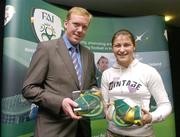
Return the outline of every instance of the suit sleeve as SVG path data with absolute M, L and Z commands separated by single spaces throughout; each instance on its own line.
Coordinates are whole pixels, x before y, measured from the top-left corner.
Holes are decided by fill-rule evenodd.
M 48 50 L 45 45 L 39 44 L 37 49 L 35 53 L 33 55 L 30 65 L 28 69 L 27 75 L 24 82 L 22 92 L 23 96 L 31 102 L 34 103 L 39 106 L 47 109 L 56 114 L 59 114 L 62 100 L 63 99 L 62 97 L 55 94 L 52 93 L 54 92 L 49 92 L 43 87 L 45 82 L 46 77 L 48 70 L 48 64 L 49 66 L 48 59 Z

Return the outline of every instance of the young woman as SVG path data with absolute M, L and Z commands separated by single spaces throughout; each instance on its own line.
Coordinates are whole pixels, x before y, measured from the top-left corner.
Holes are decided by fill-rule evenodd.
M 160 74 L 158 73 L 156 69 L 135 59 L 133 55 L 136 48 L 135 41 L 133 35 L 130 31 L 126 30 L 120 30 L 115 33 L 112 39 L 112 49 L 114 54 L 116 58 L 116 63 L 110 68 L 104 71 L 102 75 L 101 85 L 101 89 L 104 101 L 105 107 L 105 112 L 108 123 L 107 137 L 155 137 L 153 130 L 152 125 L 154 122 L 158 122 L 163 120 L 171 113 L 172 107 L 163 84 Z M 131 109 L 136 107 L 140 108 L 139 118 L 139 122 L 134 122 L 132 116 L 129 122 L 127 119 L 126 113 L 130 116 L 135 113 L 131 111 L 133 113 L 127 112 Z M 127 111 L 124 115 L 124 117 L 119 118 L 118 113 L 123 111 L 119 105 L 119 111 L 115 105 L 118 100 L 131 102 L 130 104 L 123 102 L 126 108 L 128 107 Z M 149 103 L 150 105 L 150 99 L 152 95 L 157 103 L 157 108 L 154 112 L 150 112 Z

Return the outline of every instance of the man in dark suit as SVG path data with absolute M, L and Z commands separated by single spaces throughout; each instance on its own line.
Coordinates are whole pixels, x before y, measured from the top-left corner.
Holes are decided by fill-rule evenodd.
M 79 7 L 75 7 L 69 10 L 67 17 L 64 23 L 65 32 L 62 38 L 55 40 L 48 41 L 39 43 L 35 52 L 32 58 L 23 87 L 22 93 L 24 97 L 33 103 L 39 106 L 39 110 L 38 115 L 36 120 L 35 137 L 91 137 L 90 120 L 77 115 L 73 112 L 73 108 L 77 107 L 77 103 L 72 100 L 72 91 L 80 90 L 85 89 L 89 89 L 96 86 L 95 70 L 94 55 L 91 51 L 84 47 L 80 45 L 80 42 L 84 37 L 87 31 L 92 15 L 85 9 Z M 81 74 L 81 82 L 79 82 L 73 62 L 71 55 L 73 46 L 76 48 L 77 56 L 78 63 Z

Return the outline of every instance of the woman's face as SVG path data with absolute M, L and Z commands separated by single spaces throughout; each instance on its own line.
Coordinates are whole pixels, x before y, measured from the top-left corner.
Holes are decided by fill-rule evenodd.
M 130 35 L 120 35 L 116 37 L 113 43 L 112 48 L 118 64 L 124 66 L 124 67 L 128 67 L 129 65 L 133 60 L 134 59 L 133 54 L 135 49 L 135 45 L 133 45 L 133 44 L 129 36 Z

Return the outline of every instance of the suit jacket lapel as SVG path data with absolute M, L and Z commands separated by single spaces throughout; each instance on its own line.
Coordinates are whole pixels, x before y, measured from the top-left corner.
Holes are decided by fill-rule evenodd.
M 76 73 L 76 69 L 75 71 L 74 65 L 70 56 L 69 55 L 67 48 L 65 45 L 64 41 L 61 39 L 58 41 L 58 48 L 57 48 L 59 53 L 62 58 L 67 69 L 72 76 L 77 86 L 79 87 L 79 83 Z
M 85 71 L 87 71 L 88 63 L 88 54 L 87 56 L 85 52 L 83 52 L 83 47 L 82 49 L 80 45 L 81 60 L 82 66 L 83 71 L 82 69 L 82 71 L 83 75 L 82 73 L 82 88 L 83 86 L 85 81 L 85 77 L 87 72 Z

